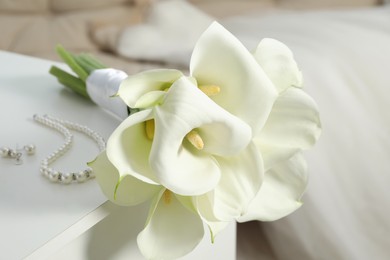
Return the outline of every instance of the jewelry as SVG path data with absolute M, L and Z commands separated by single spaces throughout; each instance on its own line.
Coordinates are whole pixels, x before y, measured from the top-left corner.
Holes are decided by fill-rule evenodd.
M 34 115 L 33 117 L 34 121 L 58 131 L 65 137 L 65 141 L 60 147 L 45 158 L 41 162 L 40 168 L 40 172 L 51 181 L 56 182 L 67 184 L 74 182 L 83 182 L 94 177 L 91 167 L 77 172 L 64 173 L 56 170 L 48 166 L 51 164 L 67 152 L 72 145 L 73 141 L 73 136 L 69 129 L 71 129 L 83 133 L 88 136 L 96 142 L 101 153 L 105 148 L 105 142 L 103 138 L 96 132 L 85 126 L 67 121 L 51 117 L 47 115 L 42 116 Z
M 19 153 L 17 149 L 14 150 L 7 147 L 1 147 L 0 149 L 0 153 L 1 157 L 6 158 L 10 158 L 15 159 L 15 164 L 18 165 L 22 164 L 23 162 L 22 158 L 22 154 L 20 151 Z
M 7 147 L 1 147 L 0 149 L 0 153 L 1 157 L 6 158 L 4 157 L 9 157 L 10 149 Z
M 34 144 L 28 144 L 30 145 L 25 145 L 23 148 L 26 152 L 28 155 L 32 155 L 36 153 L 35 152 L 36 148 Z
M 15 164 L 17 165 L 21 165 L 23 163 L 23 159 L 20 157 L 22 157 L 22 153 L 18 152 L 17 152 L 15 156 L 16 157 L 12 157 L 15 159 Z

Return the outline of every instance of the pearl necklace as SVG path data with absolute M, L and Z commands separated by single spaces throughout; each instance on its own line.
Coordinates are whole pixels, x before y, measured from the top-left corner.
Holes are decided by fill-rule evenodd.
M 58 131 L 65 137 L 65 141 L 58 149 L 54 151 L 41 161 L 40 167 L 40 171 L 42 175 L 49 179 L 50 181 L 68 184 L 72 182 L 83 182 L 94 177 L 93 170 L 89 168 L 76 172 L 65 173 L 55 170 L 48 166 L 66 153 L 72 145 L 73 141 L 73 136 L 69 129 L 71 129 L 83 133 L 88 136 L 96 142 L 101 153 L 105 148 L 105 142 L 103 138 L 96 132 L 85 126 L 67 121 L 51 117 L 47 115 L 42 116 L 34 115 L 33 117 L 34 121 Z

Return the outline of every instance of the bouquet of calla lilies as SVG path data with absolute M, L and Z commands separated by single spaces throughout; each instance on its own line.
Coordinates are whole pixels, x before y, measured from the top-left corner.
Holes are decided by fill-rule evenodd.
M 106 150 L 88 165 L 93 168 L 102 191 L 112 202 L 129 207 L 149 200 L 150 209 L 145 228 L 138 234 L 137 241 L 141 253 L 148 259 L 171 259 L 180 257 L 192 251 L 204 237 L 204 223 L 211 231 L 211 240 L 232 221 L 244 222 L 252 220 L 271 221 L 284 217 L 302 206 L 301 198 L 308 180 L 305 161 L 301 151 L 312 147 L 319 137 L 321 130 L 318 109 L 314 100 L 302 90 L 302 75 L 289 48 L 282 43 L 272 39 L 263 39 L 251 54 L 234 36 L 215 21 L 201 36 L 192 53 L 188 77 L 178 70 L 166 69 L 152 70 L 129 76 L 121 71 L 106 68 L 90 56 L 70 54 L 59 46 L 58 51 L 65 62 L 74 70 L 78 78 L 54 67 L 50 70 L 63 84 L 90 98 L 124 120 L 108 139 Z

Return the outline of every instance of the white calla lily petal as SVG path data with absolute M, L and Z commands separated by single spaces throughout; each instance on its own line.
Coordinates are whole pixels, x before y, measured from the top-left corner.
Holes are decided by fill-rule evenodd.
M 275 165 L 279 163 L 287 160 L 297 153 L 301 151 L 299 148 L 293 147 L 283 147 L 272 145 L 262 144 L 259 139 L 254 139 L 253 141 L 257 147 L 261 154 L 263 159 L 264 165 L 264 170 L 266 171 L 273 167 Z
M 120 174 L 121 178 L 126 175 L 130 175 L 143 181 L 152 184 L 158 184 L 157 179 L 149 165 L 149 156 L 152 145 L 152 141 L 146 137 L 145 128 L 145 121 L 152 119 L 152 110 L 151 109 L 138 112 L 130 116 L 120 124 L 118 128 L 111 135 L 107 143 L 107 155 L 112 164 L 117 168 Z
M 211 242 L 213 243 L 215 238 L 229 223 L 229 221 L 222 221 L 218 219 L 217 218 L 214 214 L 213 206 L 214 196 L 214 192 L 212 191 L 205 194 L 199 196 L 193 197 L 194 203 L 196 208 L 199 215 L 202 219 L 207 225 L 210 231 L 211 238 Z
M 266 124 L 259 134 L 256 137 L 261 143 L 283 147 L 287 147 L 305 149 L 310 148 L 316 142 L 320 135 L 321 131 L 321 127 L 317 105 L 311 97 L 299 88 L 289 88 L 281 94 L 276 101 Z
M 189 210 L 179 202 L 179 200 L 170 191 L 164 190 L 158 194 L 157 200 L 154 200 L 155 204 L 151 206 L 151 209 L 145 229 L 139 233 L 137 240 L 138 246 L 142 254 L 148 259 L 175 259 L 188 253 L 194 249 L 200 242 L 204 235 L 204 230 L 202 221 L 199 216 Z
M 257 48 L 253 54 L 257 61 L 274 84 L 278 91 L 281 92 L 292 86 L 301 87 L 303 79 L 301 71 L 300 71 L 291 51 L 286 45 L 276 40 L 268 38 L 264 38 L 259 44 Z
M 306 188 L 307 182 L 307 169 L 306 162 L 301 153 L 298 153 L 286 161 L 275 166 L 265 173 L 264 180 L 259 192 L 251 203 L 246 214 L 239 218 L 238 221 L 242 222 L 254 220 L 267 221 L 273 221 L 281 218 L 291 213 L 300 207 L 302 203 L 300 199 Z
M 214 188 L 218 182 L 220 177 L 220 170 L 217 163 L 213 157 L 201 153 L 189 145 L 185 147 L 177 143 L 173 143 L 177 149 L 175 154 L 165 154 L 166 152 L 170 153 L 167 148 L 161 149 L 159 155 L 151 154 L 152 166 L 159 178 L 161 184 L 178 194 L 183 195 L 195 195 L 204 193 Z
M 250 126 L 245 123 L 238 118 L 233 117 L 226 113 L 221 113 L 220 112 L 221 116 L 218 120 L 215 116 L 215 121 L 211 123 L 204 124 L 197 129 L 205 144 L 203 151 L 210 154 L 221 156 L 234 156 L 246 147 L 250 140 L 252 133 Z M 212 111 L 215 112 L 220 113 L 217 111 Z
M 214 190 L 214 213 L 217 218 L 221 220 L 230 221 L 244 214 L 252 199 L 255 197 L 259 190 L 263 180 L 264 171 L 262 158 L 255 145 L 252 143 L 238 155 L 234 157 L 216 157 L 222 173 L 220 182 Z
M 211 243 L 214 243 L 215 239 L 216 236 L 228 226 L 230 222 L 226 221 L 205 221 L 209 229 L 211 238 Z
M 219 94 L 212 97 L 215 102 L 234 115 L 240 118 L 250 125 L 254 131 L 262 128 L 271 110 L 273 103 L 277 96 L 277 92 L 271 81 L 257 62 L 251 53 L 243 46 L 241 42 L 222 26 L 215 21 L 202 35 L 195 46 L 191 59 L 190 67 L 191 75 L 197 79 L 199 85 L 218 85 L 221 89 Z
M 205 193 L 214 188 L 220 179 L 220 170 L 216 161 L 210 154 L 234 154 L 246 147 L 251 138 L 251 130 L 249 126 L 220 107 L 211 100 L 186 78 L 182 77 L 172 85 L 162 105 L 155 108 L 155 134 L 150 159 L 150 163 L 161 184 L 178 194 L 185 195 L 197 195 Z M 192 129 L 198 129 L 200 135 L 204 140 L 204 147 L 202 151 L 197 150 L 184 138 Z
M 213 214 L 210 203 L 205 202 L 209 204 L 205 207 L 204 205 L 198 206 L 200 205 L 198 204 L 205 203 L 204 198 L 202 201 L 203 196 L 192 197 L 190 196 L 185 196 L 177 195 L 176 193 L 176 197 L 180 202 L 181 204 L 194 213 L 199 215 L 199 216 L 209 228 L 211 238 L 211 242 L 214 243 L 215 237 L 223 230 L 228 226 L 230 222 L 217 220 L 217 219 Z M 206 215 L 202 215 L 199 209 L 201 207 L 203 206 L 203 209 L 207 212 Z M 205 194 L 214 194 L 211 192 L 207 193 Z
M 170 87 L 174 81 L 175 81 L 183 75 L 179 70 L 169 69 L 157 69 L 155 70 L 151 70 L 129 76 L 129 77 L 122 81 L 118 91 L 118 94 L 127 105 L 132 108 L 137 108 L 136 104 L 138 99 L 148 92 L 153 91 L 163 90 Z
M 140 108 L 146 108 L 151 107 L 160 103 L 163 99 L 166 94 L 166 92 L 164 91 L 150 91 L 139 98 L 135 104 L 135 106 L 133 107 Z
M 101 189 L 108 199 L 115 203 L 119 205 L 126 206 L 131 206 L 136 205 L 145 201 L 152 198 L 161 188 L 161 186 L 153 185 L 148 184 L 137 179 L 129 175 L 124 176 L 120 181 L 120 176 L 118 171 L 110 162 L 107 157 L 106 152 L 102 152 L 96 159 L 88 164 L 93 170 L 96 176 L 97 181 L 100 185 Z
M 194 204 L 194 197 L 190 196 L 184 196 L 176 194 L 175 195 L 176 199 L 178 199 L 180 203 L 184 206 L 189 210 L 196 214 L 197 214 L 197 210 L 195 205 Z

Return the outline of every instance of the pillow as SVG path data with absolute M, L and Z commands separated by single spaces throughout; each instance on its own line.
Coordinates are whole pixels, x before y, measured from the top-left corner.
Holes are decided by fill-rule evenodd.
M 194 7 L 185 1 L 176 0 L 158 2 L 152 6 L 147 15 L 145 23 L 139 25 L 127 27 L 119 37 L 116 49 L 117 53 L 123 56 L 133 59 L 153 61 L 162 61 L 168 63 L 181 63 L 189 61 L 192 50 L 198 38 L 214 19 Z

